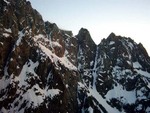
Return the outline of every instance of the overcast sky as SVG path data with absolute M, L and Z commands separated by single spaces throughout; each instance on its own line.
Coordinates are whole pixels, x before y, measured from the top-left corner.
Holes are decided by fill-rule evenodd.
M 113 32 L 117 35 L 126 36 L 126 37 L 130 37 L 135 40 L 134 41 L 138 43 L 141 42 L 147 50 L 150 55 L 150 0 L 29 0 L 34 8 L 38 10 L 43 17 L 44 21 L 49 21 L 57 24 L 59 28 L 68 30 L 72 30 L 74 35 L 76 35 L 80 29 L 82 27 L 87 28 L 96 44 L 99 44 L 102 38 L 107 38 L 110 33 Z

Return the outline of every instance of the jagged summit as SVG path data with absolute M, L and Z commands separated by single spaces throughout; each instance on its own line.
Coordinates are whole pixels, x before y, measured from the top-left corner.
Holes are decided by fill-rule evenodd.
M 56 30 L 54 31 L 59 30 L 58 26 L 54 23 L 50 23 L 49 21 L 46 21 L 45 24 L 46 33 L 49 34 L 50 34 L 51 31 Z
M 92 39 L 90 34 L 88 30 L 84 28 L 81 28 L 79 31 L 78 35 L 76 37 L 78 38 L 79 42 L 83 42 L 84 41 L 89 42 L 94 44 L 94 41 Z
M 82 27 L 78 33 L 74 38 L 71 31 L 64 30 L 60 29 L 55 23 L 44 22 L 41 15 L 33 8 L 29 1 L 23 0 L 1 0 L 0 3 L 0 112 L 5 113 L 56 113 L 123 113 L 150 113 L 150 58 L 147 53 L 142 44 L 138 44 L 130 38 L 116 36 L 113 32 L 107 38 L 102 40 L 100 44 L 96 45 L 92 39 L 88 30 Z
M 116 37 L 115 33 L 112 32 L 112 33 L 107 37 L 112 39 Z
M 85 28 L 81 28 L 79 31 L 80 34 L 89 34 L 90 35 L 89 31 Z

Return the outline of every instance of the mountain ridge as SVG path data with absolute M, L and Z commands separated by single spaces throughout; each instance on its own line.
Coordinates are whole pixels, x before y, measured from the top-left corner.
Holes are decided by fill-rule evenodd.
M 44 22 L 41 15 L 34 9 L 32 7 L 30 2 L 25 0 L 1 0 L 0 3 L 0 34 L 0 101 L 0 112 L 4 113 L 7 112 L 11 113 L 15 112 L 24 113 L 32 113 L 30 112 L 39 113 L 93 113 L 131 113 L 135 112 L 137 113 L 141 112 L 150 113 L 150 105 L 148 104 L 150 101 L 150 58 L 142 44 L 138 44 L 130 38 L 116 36 L 113 32 L 106 39 L 102 39 L 100 44 L 96 45 L 87 29 L 81 28 L 76 36 L 73 36 L 72 32 L 70 31 L 60 29 L 55 23 Z

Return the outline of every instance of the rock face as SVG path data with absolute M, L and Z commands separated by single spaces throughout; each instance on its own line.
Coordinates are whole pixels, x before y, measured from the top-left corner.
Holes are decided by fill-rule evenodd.
M 114 32 L 110 34 L 107 39 L 103 39 L 99 45 L 96 45 L 93 41 L 88 30 L 83 28 L 80 29 L 78 35 L 73 36 L 71 31 L 60 30 L 55 23 L 44 22 L 40 14 L 34 9 L 32 7 L 30 2 L 25 0 L 1 0 L 0 3 L 0 112 L 5 113 L 48 113 L 116 113 L 124 112 L 127 113 L 150 113 L 150 58 L 147 53 L 142 44 L 135 43 L 132 39 L 115 35 Z

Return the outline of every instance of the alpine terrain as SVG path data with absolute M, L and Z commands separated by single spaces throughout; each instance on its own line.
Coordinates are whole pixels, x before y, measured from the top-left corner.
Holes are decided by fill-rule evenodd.
M 39 14 L 37 10 L 33 9 L 30 2 L 25 0 L 0 0 L 0 113 L 150 113 L 150 58 L 142 44 L 138 44 L 130 38 L 116 36 L 113 32 L 107 38 L 102 40 L 100 44 L 96 45 L 92 39 L 88 30 L 84 28 L 81 28 L 78 34 L 74 37 L 71 31 L 64 30 L 60 29 L 55 23 L 44 22 L 41 15 Z

